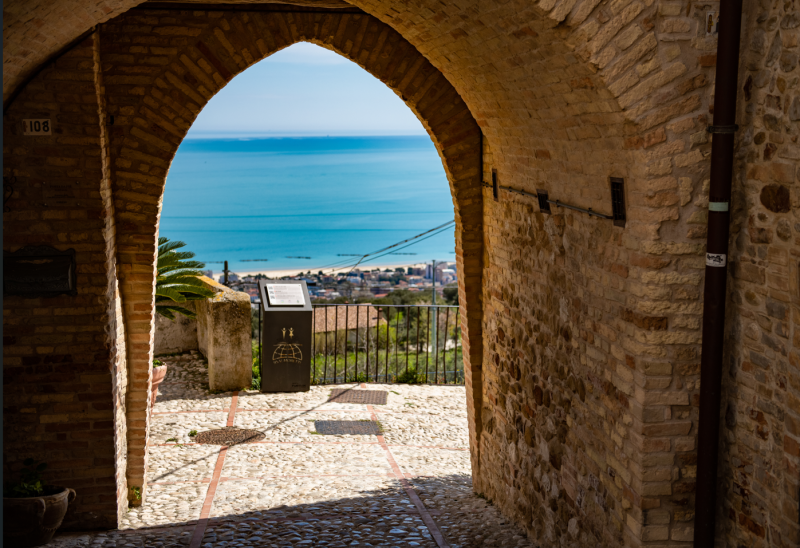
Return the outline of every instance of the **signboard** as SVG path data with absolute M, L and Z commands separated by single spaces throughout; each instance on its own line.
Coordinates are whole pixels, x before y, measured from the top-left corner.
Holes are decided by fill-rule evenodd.
M 23 135 L 29 135 L 33 136 L 38 135 L 52 135 L 52 125 L 50 119 L 23 119 Z
M 290 392 L 309 391 L 310 385 L 313 310 L 305 281 L 297 280 L 259 280 L 259 289 L 263 318 L 261 333 L 261 392 Z
M 303 290 L 303 286 L 299 284 L 266 283 L 267 296 L 270 306 L 278 306 L 282 307 L 289 306 L 304 306 L 305 302 Z
M 13 252 L 4 251 L 3 286 L 3 295 L 19 295 L 25 298 L 52 297 L 65 294 L 70 295 L 77 295 L 76 276 L 75 249 L 70 249 L 62 251 L 48 246 L 28 246 Z

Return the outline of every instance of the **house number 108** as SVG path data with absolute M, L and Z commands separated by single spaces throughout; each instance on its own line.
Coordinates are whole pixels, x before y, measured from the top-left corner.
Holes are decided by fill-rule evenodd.
M 51 123 L 50 119 L 23 119 L 23 135 L 51 135 Z

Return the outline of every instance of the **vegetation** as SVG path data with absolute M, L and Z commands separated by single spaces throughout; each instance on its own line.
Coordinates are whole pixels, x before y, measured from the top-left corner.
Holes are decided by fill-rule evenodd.
M 193 429 L 188 433 L 189 437 L 193 437 L 197 436 L 198 433 L 197 430 Z
M 8 482 L 4 487 L 4 497 L 11 498 L 21 498 L 42 496 L 45 492 L 45 487 L 41 478 L 41 474 L 47 467 L 47 463 L 41 463 L 31 458 L 23 460 L 23 467 L 20 473 L 20 479 L 16 482 Z
M 418 374 L 416 368 L 410 368 L 396 377 L 396 383 L 415 384 L 425 383 L 425 378 L 424 374 Z
M 385 351 L 371 352 L 368 366 L 365 353 L 348 352 L 345 365 L 345 356 L 341 354 L 331 355 L 318 354 L 313 356 L 311 367 L 312 384 L 327 384 L 347 382 L 379 382 L 415 384 L 430 383 L 439 383 L 460 384 L 464 382 L 464 375 L 461 351 L 460 346 L 456 349 L 438 353 L 438 363 L 434 362 L 434 352 L 408 353 L 408 369 L 406 369 L 405 351 L 399 352 L 396 358 L 391 348 L 387 361 Z
M 251 306 L 251 339 L 257 340 L 259 335 L 258 331 L 259 327 L 259 315 L 260 305 L 256 306 Z
M 156 368 L 161 366 L 165 364 L 161 361 L 157 359 L 154 359 L 152 363 L 153 363 L 153 368 Z
M 312 343 L 311 383 L 318 384 L 349 382 L 446 383 L 464 383 L 464 372 L 460 336 L 460 317 L 456 309 L 439 309 L 436 314 L 429 307 L 415 307 L 432 302 L 432 291 L 395 290 L 382 298 L 352 298 L 342 297 L 332 300 L 320 300 L 315 304 L 368 304 L 379 309 L 380 324 L 375 326 L 374 314 L 370 330 L 362 323 L 361 327 L 313 334 Z M 260 366 L 258 354 L 258 310 L 253 307 L 253 389 L 260 389 Z M 444 300 L 438 304 L 458 305 L 458 287 L 453 286 L 444 288 Z M 436 343 L 434 347 L 433 323 L 436 323 Z M 355 311 L 350 309 L 351 326 Z M 405 305 L 411 308 L 398 308 L 397 305 Z M 324 308 L 316 308 L 318 314 Z
M 253 342 L 252 345 L 252 374 L 251 389 L 258 390 L 260 391 L 261 387 L 261 371 L 260 356 L 261 346 Z
M 204 286 L 202 282 L 198 277 L 202 275 L 201 269 L 205 267 L 204 263 L 191 260 L 194 256 L 194 252 L 182 251 L 177 251 L 186 245 L 183 241 L 171 241 L 167 238 L 161 237 L 158 242 L 157 271 L 155 301 L 157 313 L 171 320 L 175 321 L 175 312 L 190 318 L 196 318 L 195 313 L 179 305 L 188 301 L 204 299 L 213 296 L 213 292 Z

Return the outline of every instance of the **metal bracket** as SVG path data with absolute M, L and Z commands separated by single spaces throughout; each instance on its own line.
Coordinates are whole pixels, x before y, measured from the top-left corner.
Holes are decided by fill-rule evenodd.
M 708 125 L 706 130 L 708 133 L 715 134 L 732 134 L 739 130 L 739 126 L 736 124 L 733 125 L 719 126 Z

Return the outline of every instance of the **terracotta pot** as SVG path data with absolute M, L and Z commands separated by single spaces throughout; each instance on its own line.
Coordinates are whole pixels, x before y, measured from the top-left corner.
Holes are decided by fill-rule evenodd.
M 158 387 L 164 379 L 167 372 L 167 366 L 168 365 L 164 364 L 160 366 L 153 368 L 151 386 L 151 410 L 153 406 L 154 406 L 158 392 Z
M 37 497 L 15 498 L 4 497 L 3 515 L 4 519 L 3 536 L 4 545 L 23 548 L 43 545 L 49 542 L 62 522 L 70 503 L 74 501 L 76 494 L 73 489 L 55 486 L 45 486 L 46 491 L 56 493 Z

